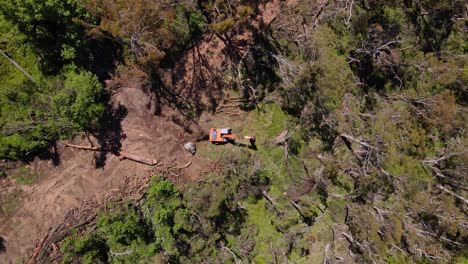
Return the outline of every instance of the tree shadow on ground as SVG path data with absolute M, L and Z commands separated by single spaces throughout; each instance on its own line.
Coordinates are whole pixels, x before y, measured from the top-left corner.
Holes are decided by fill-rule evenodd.
M 117 41 L 113 40 L 110 35 L 104 35 L 104 36 L 87 40 L 87 47 L 82 56 L 83 60 L 79 62 L 86 68 L 93 72 L 98 77 L 101 82 L 111 79 L 113 74 L 115 73 L 116 65 L 123 62 L 123 49 L 121 44 Z
M 233 141 L 235 142 L 228 142 L 231 144 L 238 147 L 252 149 L 250 150 L 255 150 L 256 152 L 257 148 L 256 144 L 254 140 L 250 140 L 250 144 L 248 145 L 249 144 L 240 143 Z
M 100 128 L 97 134 L 95 135 L 98 140 L 101 149 L 95 156 L 96 168 L 101 168 L 105 165 L 106 159 L 106 154 L 111 153 L 118 156 L 121 150 L 122 145 L 120 141 L 126 137 L 122 129 L 121 123 L 123 119 L 127 116 L 128 112 L 127 108 L 120 104 L 116 107 L 110 106 L 105 112 L 102 119 L 102 123 Z
M 213 34 L 207 38 L 201 38 L 189 49 L 182 53 L 177 63 L 165 64 L 165 68 L 155 67 L 150 67 L 150 78 L 147 92 L 151 98 L 150 108 L 154 115 L 161 115 L 165 105 L 177 110 L 180 115 L 175 115 L 171 117 L 176 124 L 184 128 L 186 132 L 190 133 L 190 126 L 196 125 L 196 120 L 205 112 L 214 113 L 221 102 L 223 97 L 223 90 L 226 86 L 236 86 L 232 88 L 239 91 L 246 102 L 240 108 L 246 111 L 253 110 L 258 102 L 264 97 L 265 91 L 271 88 L 278 79 L 273 70 L 274 61 L 269 55 L 269 49 L 262 49 L 263 43 L 267 42 L 263 36 L 253 31 L 252 41 L 240 39 L 236 41 L 227 35 Z M 224 75 L 233 67 L 240 63 L 242 67 L 243 81 L 247 86 L 238 87 L 231 81 L 227 81 Z M 222 55 L 216 56 L 206 51 L 206 47 L 210 50 L 219 50 Z M 222 69 L 216 69 L 217 63 L 222 63 Z M 225 45 L 222 48 L 216 45 Z M 237 72 L 231 73 L 237 76 Z M 243 32 L 236 32 L 242 35 Z
M 44 160 L 51 160 L 54 167 L 55 166 L 59 166 L 61 161 L 60 159 L 60 155 L 58 149 L 57 142 L 55 141 L 53 142 L 51 142 L 49 147 L 48 151 L 45 151 L 38 154 L 39 159 Z M 28 163 L 32 161 L 32 160 L 28 162 Z
M 204 112 L 214 112 L 221 99 L 221 88 L 224 86 L 220 73 L 216 72 L 210 64 L 210 60 L 215 60 L 221 58 L 212 58 L 209 54 L 205 54 L 200 50 L 200 46 L 211 45 L 207 43 L 208 40 L 199 38 L 197 43 L 194 42 L 191 48 L 186 50 L 177 61 L 166 65 L 163 69 L 155 67 L 151 69 L 150 87 L 149 91 L 152 95 L 156 108 L 153 114 L 160 115 L 163 105 L 174 107 L 181 115 L 185 121 L 184 123 L 190 122 L 196 119 Z M 162 79 L 165 75 L 168 78 Z M 167 76 L 163 73 L 168 72 Z
M 195 121 L 198 116 L 195 104 L 189 98 L 183 97 L 180 94 L 169 87 L 163 82 L 160 76 L 156 71 L 152 71 L 150 80 L 149 84 L 147 88 L 147 93 L 150 95 L 151 101 L 150 105 L 154 105 L 154 108 L 151 110 L 154 115 L 161 115 L 163 110 L 163 106 L 168 106 L 172 108 L 179 113 L 175 115 L 170 116 L 173 122 L 183 128 L 187 133 L 193 133 L 191 126 L 193 125 L 197 126 L 197 123 Z
M 2 253 L 6 251 L 6 247 L 5 243 L 6 245 L 6 240 L 2 237 L 0 237 L 0 253 Z
M 150 76 L 149 88 L 149 92 L 153 94 L 153 97 L 155 101 L 155 107 L 154 114 L 159 116 L 162 112 L 162 107 L 164 103 L 175 108 L 184 116 L 188 116 L 191 106 L 189 102 L 178 94 L 167 87 L 162 80 L 159 74 L 153 69 Z

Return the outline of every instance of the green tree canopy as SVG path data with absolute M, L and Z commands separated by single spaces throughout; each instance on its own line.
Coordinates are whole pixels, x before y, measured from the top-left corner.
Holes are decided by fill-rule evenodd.
M 42 65 L 47 72 L 52 71 L 58 71 L 65 63 L 74 61 L 80 53 L 84 43 L 84 29 L 77 21 L 84 20 L 89 17 L 84 7 L 83 1 L 75 0 L 4 0 L 0 6 L 0 12 L 20 30 L 26 38 L 35 48 L 38 54 L 43 58 Z

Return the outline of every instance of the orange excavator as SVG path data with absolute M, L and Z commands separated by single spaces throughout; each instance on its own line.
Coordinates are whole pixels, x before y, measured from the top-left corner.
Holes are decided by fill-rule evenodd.
M 214 144 L 219 144 L 234 143 L 235 139 L 239 137 L 238 135 L 232 134 L 232 129 L 230 128 L 211 128 L 210 131 L 209 136 L 209 140 Z M 251 135 L 253 136 L 245 136 L 242 138 L 249 139 L 251 143 L 255 141 L 255 136 Z

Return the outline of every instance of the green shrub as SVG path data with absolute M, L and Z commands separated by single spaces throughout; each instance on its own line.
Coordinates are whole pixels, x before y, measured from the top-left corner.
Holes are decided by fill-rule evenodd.
M 85 237 L 81 237 L 75 234 L 64 241 L 62 247 L 63 256 L 62 263 L 74 263 L 77 259 L 81 259 L 80 263 L 81 262 L 86 264 L 103 263 L 108 263 L 107 254 L 108 248 L 105 242 L 105 239 L 97 235 L 93 234 Z

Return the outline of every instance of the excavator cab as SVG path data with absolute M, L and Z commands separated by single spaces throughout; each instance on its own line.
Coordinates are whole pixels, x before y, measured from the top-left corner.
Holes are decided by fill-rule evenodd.
M 224 144 L 229 142 L 234 141 L 235 135 L 232 134 L 232 129 L 230 128 L 211 128 L 210 130 L 209 137 L 210 141 L 214 144 Z

